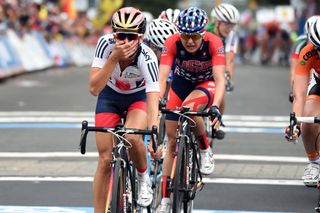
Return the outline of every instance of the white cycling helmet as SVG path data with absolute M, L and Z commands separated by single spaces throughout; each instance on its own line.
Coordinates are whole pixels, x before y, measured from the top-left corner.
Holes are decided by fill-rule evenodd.
M 158 18 L 159 19 L 154 19 L 150 24 L 148 28 L 148 33 L 147 37 L 150 41 L 151 42 L 158 47 L 162 48 L 166 39 L 170 36 L 176 33 L 178 33 L 178 31 L 175 25 L 167 20 Z
M 211 10 L 211 18 L 215 18 L 219 21 L 227 22 L 228 23 L 236 24 L 239 22 L 240 18 L 240 14 L 239 12 L 233 5 L 225 3 L 220 4 Z
M 180 13 L 180 10 L 178 9 L 173 9 L 169 8 L 165 10 L 160 13 L 159 18 L 168 20 L 170 22 L 176 24 L 178 18 Z
M 320 20 L 319 18 L 314 21 L 316 22 L 311 23 L 311 25 L 309 29 L 308 37 L 310 42 L 317 48 L 320 48 Z
M 304 27 L 304 33 L 307 34 L 309 33 L 310 26 L 317 20 L 320 16 L 315 15 L 310 17 L 306 20 Z

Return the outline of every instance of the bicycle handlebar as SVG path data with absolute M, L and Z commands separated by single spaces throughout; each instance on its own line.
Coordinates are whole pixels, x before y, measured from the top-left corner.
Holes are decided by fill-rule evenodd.
M 118 125 L 114 128 L 100 127 L 96 127 L 88 126 L 88 122 L 83 120 L 82 125 L 81 131 L 80 148 L 81 154 L 85 154 L 86 150 L 86 143 L 87 135 L 89 131 L 97 132 L 114 133 L 118 135 L 124 134 L 132 134 L 145 135 L 149 135 L 153 136 L 151 137 L 153 144 L 153 148 L 156 153 L 157 149 L 157 145 L 156 143 L 157 137 L 157 126 L 153 126 L 151 130 L 145 130 L 130 128 L 125 128 L 122 124 Z
M 291 112 L 290 114 L 289 129 L 289 138 L 292 139 L 293 131 L 294 133 L 294 127 L 299 123 L 297 122 L 304 123 L 308 123 L 312 124 L 316 123 L 320 123 L 320 117 L 307 117 L 299 116 L 295 116 L 295 112 Z

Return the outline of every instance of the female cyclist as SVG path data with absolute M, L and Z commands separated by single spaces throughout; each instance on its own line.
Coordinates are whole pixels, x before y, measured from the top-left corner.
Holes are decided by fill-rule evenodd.
M 299 55 L 299 62 L 295 73 L 293 89 L 294 93 L 293 112 L 295 112 L 296 116 L 305 116 L 310 117 L 320 116 L 320 62 L 319 58 L 320 48 L 320 20 L 319 18 L 310 26 L 308 36 L 310 42 L 301 51 Z M 302 178 L 305 185 L 309 186 L 316 185 L 319 175 L 319 166 L 320 162 L 319 151 L 319 140 L 320 128 L 319 124 L 303 124 L 298 124 L 297 129 L 292 140 L 296 141 L 301 131 L 302 135 L 302 139 L 305 149 L 306 154 L 309 160 L 309 164 L 306 167 Z M 288 127 L 285 132 L 288 134 Z
M 145 129 L 157 124 L 159 91 L 158 76 L 158 62 L 156 57 L 152 50 L 143 43 L 143 35 L 146 29 L 146 21 L 142 12 L 132 7 L 124 7 L 115 12 L 111 22 L 113 30 L 113 34 L 108 34 L 101 37 L 97 44 L 89 79 L 90 87 L 90 91 L 94 96 L 98 96 L 95 115 L 95 126 L 113 127 L 120 122 L 121 116 L 127 110 L 125 126 L 129 128 Z M 113 140 L 112 135 L 104 133 L 96 133 L 96 142 L 99 154 L 98 165 L 94 180 L 94 212 L 100 213 L 105 211 L 107 190 L 109 181 L 111 155 L 113 144 Z M 130 157 L 138 171 L 139 189 L 138 203 L 142 206 L 148 206 L 152 201 L 153 194 L 149 182 L 147 172 L 146 150 L 141 136 L 133 135 L 127 135 L 126 137 L 133 146 L 129 150 Z
M 225 92 L 225 60 L 223 43 L 219 37 L 208 32 L 205 32 L 205 27 L 208 19 L 205 11 L 196 7 L 190 7 L 181 12 L 178 19 L 178 29 L 180 33 L 172 35 L 166 40 L 160 63 L 160 76 L 159 80 L 160 86 L 160 96 L 163 97 L 166 87 L 166 82 L 172 66 L 175 61 L 176 65 L 176 70 L 174 74 L 172 84 L 169 92 L 167 106 L 168 109 L 176 109 L 182 106 L 190 106 L 191 110 L 196 111 L 202 111 L 209 108 L 219 116 L 213 122 L 216 128 L 217 128 L 221 121 L 221 116 L 219 108 Z M 178 117 L 169 113 L 166 117 L 166 129 L 168 137 L 168 143 L 163 165 L 163 177 L 162 184 L 163 197 L 160 205 L 157 210 L 158 213 L 163 213 L 170 212 L 170 194 L 166 184 L 169 178 L 173 160 L 173 155 L 176 145 L 176 133 Z M 209 145 L 205 132 L 204 122 L 202 118 L 194 118 L 197 124 L 194 132 L 197 137 L 200 149 L 201 159 L 201 166 L 200 171 L 204 174 L 209 174 L 213 172 L 214 168 L 214 161 L 212 151 Z

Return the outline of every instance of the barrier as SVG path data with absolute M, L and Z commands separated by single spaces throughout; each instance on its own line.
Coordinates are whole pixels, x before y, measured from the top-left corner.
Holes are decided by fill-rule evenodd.
M 21 72 L 23 71 L 23 68 L 21 62 L 17 56 L 17 54 L 14 50 L 10 43 L 9 44 L 8 38 L 4 36 L 0 36 L 0 78 L 4 78 Z
M 86 66 L 91 64 L 93 57 L 95 47 L 86 45 L 84 42 L 76 38 L 70 38 L 57 41 L 53 41 L 49 43 L 45 40 L 41 33 L 36 31 L 23 34 L 23 36 L 18 36 L 13 30 L 8 30 L 5 35 L 0 36 L 0 79 L 9 77 L 18 73 L 38 71 L 39 70 L 44 70 L 56 66 L 56 67 L 75 66 Z

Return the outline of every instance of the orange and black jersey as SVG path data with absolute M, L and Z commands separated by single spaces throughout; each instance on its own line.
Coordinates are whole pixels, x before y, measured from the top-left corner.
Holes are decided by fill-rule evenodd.
M 299 61 L 296 72 L 297 75 L 303 75 L 310 76 L 310 72 L 313 68 L 318 75 L 319 77 L 320 71 L 320 59 L 318 51 L 317 51 L 311 43 L 308 43 L 301 51 L 299 55 Z
M 182 43 L 179 34 L 175 34 L 166 39 L 160 62 L 161 65 L 167 65 L 171 67 L 175 61 L 176 65 L 175 75 L 181 76 L 184 79 L 193 82 L 202 82 L 210 80 L 213 80 L 213 76 L 212 67 L 216 65 L 225 65 L 225 60 L 224 47 L 221 39 L 217 36 L 209 32 L 205 32 L 202 44 L 199 50 L 194 54 L 190 53 L 184 48 Z

